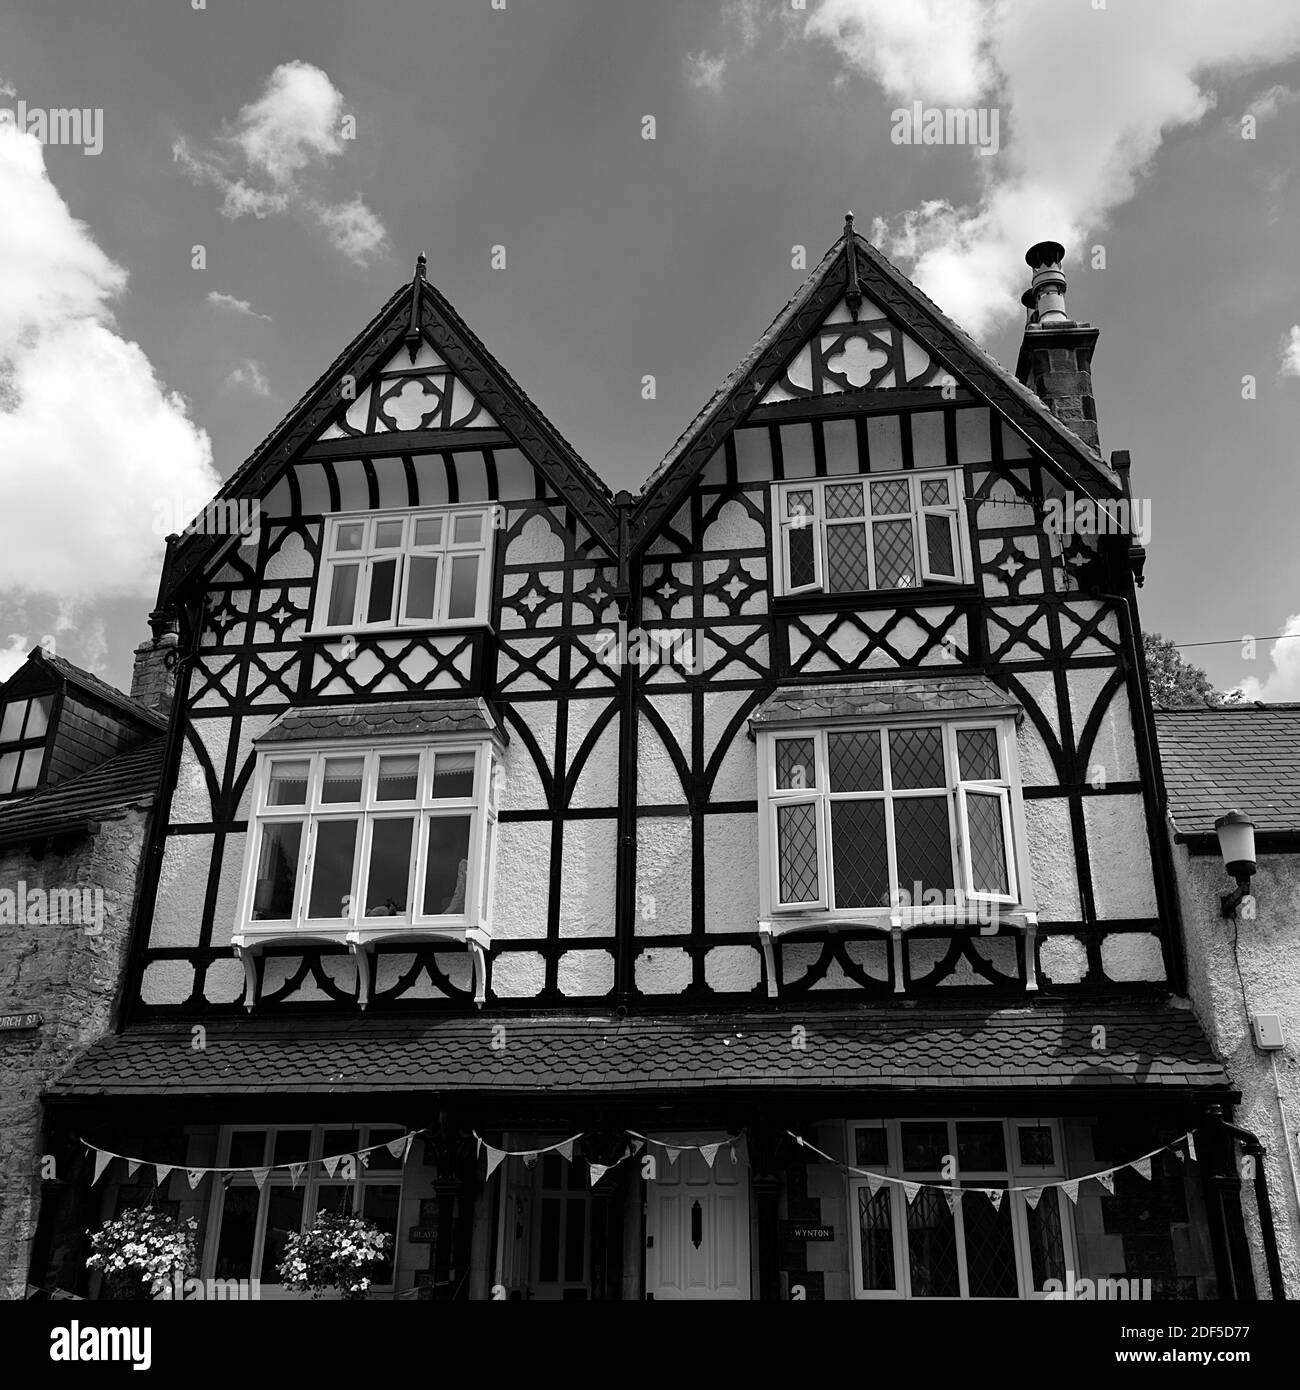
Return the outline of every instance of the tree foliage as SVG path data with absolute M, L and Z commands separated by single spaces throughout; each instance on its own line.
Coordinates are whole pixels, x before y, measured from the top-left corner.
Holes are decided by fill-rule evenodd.
M 1216 688 L 1202 669 L 1184 660 L 1173 642 L 1157 633 L 1143 632 L 1143 646 L 1152 699 L 1155 704 L 1173 708 L 1196 708 L 1239 703 L 1242 697 L 1239 691 L 1224 693 Z

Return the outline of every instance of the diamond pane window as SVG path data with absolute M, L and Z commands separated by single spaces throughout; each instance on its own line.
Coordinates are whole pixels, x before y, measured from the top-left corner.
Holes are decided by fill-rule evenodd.
M 811 518 L 813 510 L 813 492 L 806 490 L 793 490 L 786 493 L 786 515 L 791 518 Z
M 816 806 L 806 802 L 778 806 L 777 819 L 780 901 L 794 903 L 815 901 L 820 897 L 816 829 Z
M 890 890 L 884 802 L 879 800 L 838 800 L 831 803 L 831 836 L 835 905 L 839 908 L 866 908 L 888 906 Z
M 893 1290 L 896 1286 L 891 1193 L 888 1186 L 881 1187 L 874 1195 L 864 1185 L 859 1191 L 859 1213 L 862 1285 L 867 1290 Z
M 894 520 L 872 523 L 873 543 L 876 560 L 876 587 L 882 589 L 913 587 L 916 583 L 916 568 L 911 521 Z
M 969 790 L 965 796 L 971 863 L 971 883 L 975 891 L 1004 895 L 1009 892 L 1002 818 L 1002 799 L 1000 794 L 990 794 Z
M 825 488 L 826 512 L 828 518 L 861 518 L 865 516 L 862 485 L 859 483 L 830 485 Z
M 872 515 L 877 517 L 909 512 L 910 508 L 909 486 L 906 479 L 889 481 L 871 482 L 870 489 Z
M 892 785 L 896 790 L 929 789 L 947 786 L 942 731 L 937 727 L 892 729 L 889 733 L 889 747 Z
M 1011 1202 L 1005 1197 L 996 1211 L 990 1201 L 982 1196 L 971 1195 L 963 1199 L 963 1222 L 969 1298 L 1017 1298 L 1019 1293 Z M 983 1181 L 978 1185 L 1005 1189 L 1007 1183 Z
M 921 498 L 924 506 L 945 506 L 949 504 L 950 498 L 950 482 L 946 476 L 933 479 L 923 479 L 921 483 Z
M 955 887 L 947 799 L 929 797 L 900 799 L 894 802 L 896 849 L 900 887 L 915 896 L 914 885 L 919 884 L 922 893 L 933 890 L 946 891 Z
M 829 732 L 828 737 L 830 788 L 831 792 L 879 791 L 884 787 L 879 730 L 847 732 Z
M 911 1289 L 914 1298 L 955 1298 L 961 1294 L 954 1215 L 941 1192 L 931 1187 L 923 1187 L 907 1209 L 907 1226 Z
M 1061 1197 L 1058 1191 L 1050 1189 L 1044 1192 L 1036 1208 L 1029 1208 L 1027 1202 L 1025 1211 L 1034 1290 L 1041 1290 L 1049 1278 L 1064 1282 L 1066 1275 L 1064 1244 L 1061 1221 Z
M 958 729 L 956 738 L 960 779 L 965 781 L 999 780 L 1000 771 L 997 736 L 993 729 L 985 728 Z
M 1018 1143 L 1019 1159 L 1022 1166 L 1031 1167 L 1049 1167 L 1054 1165 L 1055 1159 L 1052 1130 L 1046 1126 L 1023 1125 L 1018 1127 Z
M 828 591 L 834 593 L 864 591 L 870 587 L 870 577 L 866 528 L 860 521 L 829 526 L 826 531 L 827 585 Z
M 952 528 L 948 518 L 928 512 L 924 517 L 925 525 L 925 540 L 928 564 L 930 569 L 941 574 L 951 574 L 955 568 Z
M 789 588 L 803 588 L 816 583 L 816 561 L 815 557 L 816 533 L 812 526 L 787 527 L 788 564 Z
M 780 739 L 776 745 L 776 784 L 779 789 L 803 789 L 816 787 L 815 742 L 812 738 Z

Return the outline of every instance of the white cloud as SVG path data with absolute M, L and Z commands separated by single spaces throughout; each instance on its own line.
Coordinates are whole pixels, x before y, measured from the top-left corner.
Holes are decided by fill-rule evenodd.
M 249 317 L 268 322 L 272 321 L 271 316 L 257 312 L 252 307 L 250 302 L 218 291 L 209 291 L 206 297 L 208 303 L 218 309 L 228 310 L 236 315 Z
M 252 359 L 245 359 L 232 370 L 223 384 L 223 390 L 246 389 L 258 396 L 270 397 L 272 393 L 266 376 L 261 364 Z
M 195 182 L 213 185 L 222 192 L 221 214 L 232 221 L 245 216 L 261 218 L 295 213 L 315 221 L 337 249 L 361 266 L 386 247 L 387 233 L 381 220 L 358 196 L 341 201 L 325 196 L 321 188 L 331 163 L 346 151 L 344 99 L 324 70 L 296 59 L 278 66 L 269 77 L 261 96 L 241 109 L 234 122 L 219 134 L 213 149 L 196 148 L 183 136 L 173 141 L 173 158 Z
M 702 52 L 687 55 L 687 80 L 692 86 L 717 92 L 722 89 L 722 78 L 728 62 L 725 52 L 713 56 Z
M 8 635 L 8 644 L 0 650 L 0 681 L 5 681 L 11 676 L 24 664 L 31 649 L 36 644 L 29 641 L 23 634 L 13 633 Z
M 1025 247 L 1045 237 L 1060 241 L 1077 257 L 1114 210 L 1129 200 L 1168 133 L 1199 121 L 1216 101 L 1206 81 L 1276 64 L 1300 50 L 1300 9 L 1290 0 L 1236 0 L 1232 5 L 1190 6 L 1183 0 L 1152 0 L 1100 9 L 1041 0 L 980 0 L 975 5 L 943 0 L 895 6 L 883 0 L 824 0 L 808 20 L 807 33 L 833 44 L 843 64 L 871 78 L 898 102 L 995 107 L 1000 113 L 1001 153 L 975 162 L 982 189 L 970 206 L 933 201 L 882 226 L 885 252 L 914 261 L 911 274 L 942 307 L 973 333 L 1021 314 L 1018 298 L 1026 278 L 1022 258 Z
M 1240 684 L 1240 689 L 1247 699 L 1269 702 L 1300 702 L 1300 613 L 1289 616 L 1283 629 L 1284 639 L 1273 643 L 1269 656 L 1273 668 L 1262 680 L 1255 677 L 1247 677 Z
M 1300 378 L 1300 323 L 1291 326 L 1281 343 L 1279 375 L 1283 377 L 1290 376 Z
M 208 496 L 218 487 L 208 436 L 190 419 L 185 402 L 161 383 L 142 348 L 117 332 L 109 306 L 124 290 L 128 275 L 99 248 L 85 224 L 75 219 L 47 174 L 42 147 L 36 139 L 9 126 L 0 134 L 0 349 L 0 587 L 8 601 L 41 594 L 66 602 L 124 597 L 154 597 L 164 545 L 150 524 L 156 499 L 177 489 Z
M 1256 121 L 1261 123 L 1274 117 L 1279 111 L 1300 101 L 1300 91 L 1291 89 L 1281 84 L 1274 84 L 1258 94 L 1246 108 L 1246 114 L 1255 117 Z

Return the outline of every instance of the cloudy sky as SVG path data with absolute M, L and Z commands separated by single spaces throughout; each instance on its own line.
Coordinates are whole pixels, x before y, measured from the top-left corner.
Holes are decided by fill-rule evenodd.
M 61 653 L 124 686 L 154 593 L 163 533 L 184 523 L 427 252 L 430 276 L 611 487 L 636 487 L 801 279 L 791 248 L 813 263 L 839 234 L 844 211 L 1003 362 L 1015 364 L 1027 246 L 1049 236 L 1067 244 L 1070 312 L 1101 327 L 1094 372 L 1104 450 L 1131 450 L 1135 491 L 1150 499 L 1153 531 L 1142 622 L 1181 643 L 1231 641 L 1187 650 L 1223 687 L 1245 681 L 1252 697 L 1300 700 L 1300 634 L 1242 659 L 1241 638 L 1300 630 L 1300 265 L 1300 7 L 1292 0 L 478 0 L 276 0 L 7 0 L 0 18 L 0 107 L 89 110 L 79 147 L 0 129 L 0 674 L 47 634 Z M 997 112 L 997 151 L 892 143 L 892 112 L 916 102 Z M 641 399 L 644 375 L 656 376 L 656 399 Z

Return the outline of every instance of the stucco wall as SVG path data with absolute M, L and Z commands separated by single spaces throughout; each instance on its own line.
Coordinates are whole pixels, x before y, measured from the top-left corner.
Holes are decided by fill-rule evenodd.
M 1241 1098 L 1234 1122 L 1258 1136 L 1267 1151 L 1266 1169 L 1276 1234 L 1288 1298 L 1300 1298 L 1300 1206 L 1297 1202 L 1295 1174 L 1300 1168 L 1297 1122 L 1300 1118 L 1300 855 L 1262 855 L 1251 887 L 1255 911 L 1254 921 L 1240 916 L 1235 926 L 1220 916 L 1220 894 L 1232 888 L 1218 853 L 1192 856 L 1185 845 L 1173 846 L 1185 932 L 1189 990 L 1194 1009 Z M 1243 1181 L 1243 1200 L 1260 1297 L 1270 1296 L 1263 1244 L 1251 1185 Z M 1280 1013 L 1286 1046 L 1278 1052 L 1261 1052 L 1254 1045 L 1248 1013 Z M 1285 1111 L 1292 1160 L 1289 1164 L 1280 1111 Z

